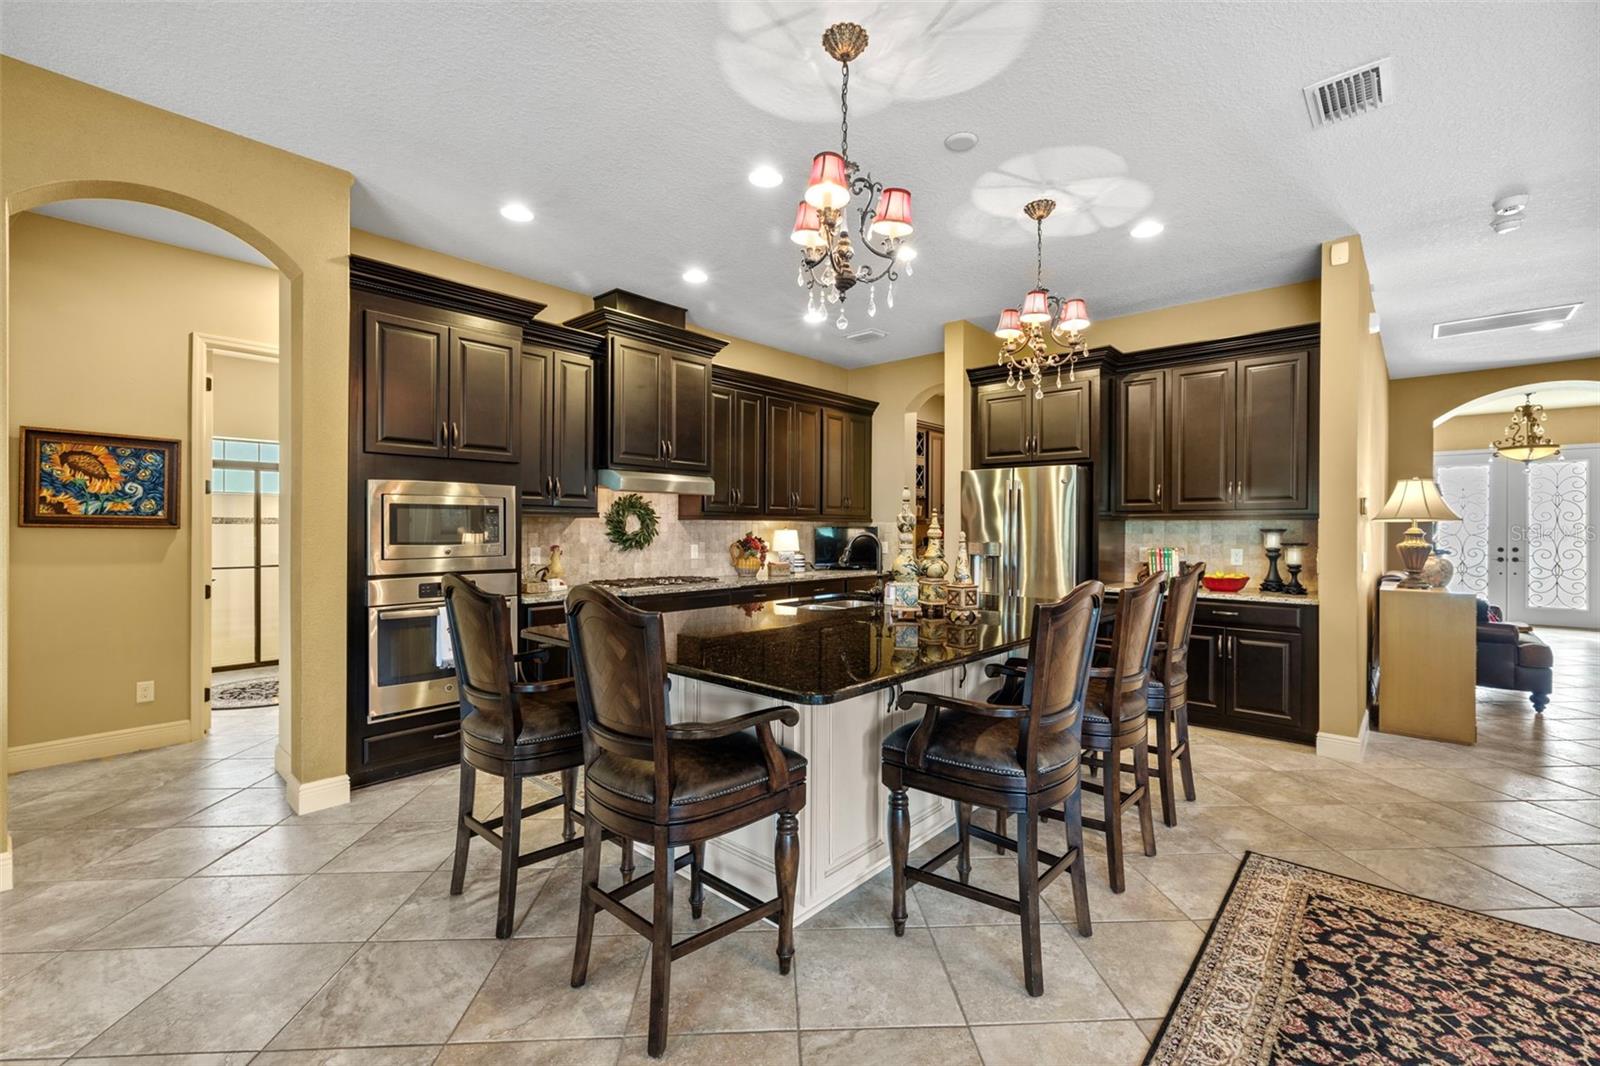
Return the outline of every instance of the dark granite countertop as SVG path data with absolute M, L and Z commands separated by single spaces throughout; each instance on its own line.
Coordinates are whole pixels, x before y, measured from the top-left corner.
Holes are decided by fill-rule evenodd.
M 976 625 L 955 628 L 945 621 L 893 625 L 881 605 L 839 609 L 820 606 L 828 601 L 805 599 L 697 609 L 663 614 L 669 673 L 775 698 L 785 703 L 829 704 L 902 684 L 954 666 L 979 661 L 1027 644 L 1034 604 L 1024 600 L 1012 611 L 985 610 Z M 566 644 L 568 635 L 562 625 L 525 628 L 523 636 L 533 641 Z
M 1318 600 L 1314 591 L 1304 595 L 1293 595 L 1265 592 L 1247 585 L 1246 588 L 1236 593 L 1219 592 L 1201 588 L 1197 594 L 1199 598 L 1211 601 L 1224 601 L 1228 600 L 1261 603 L 1279 604 L 1287 606 L 1317 606 Z M 1108 595 L 1114 595 L 1133 586 L 1131 582 L 1107 582 L 1106 587 Z
M 877 572 L 868 570 L 822 569 L 802 571 L 770 578 L 766 576 L 745 577 L 735 574 L 720 574 L 707 581 L 683 584 L 638 585 L 624 589 L 612 589 L 621 597 L 626 599 L 670 593 L 688 593 L 800 583 L 838 581 L 856 578 L 870 578 L 884 576 Z M 565 600 L 566 592 L 535 591 L 523 591 L 520 598 L 524 605 L 542 605 L 560 603 Z

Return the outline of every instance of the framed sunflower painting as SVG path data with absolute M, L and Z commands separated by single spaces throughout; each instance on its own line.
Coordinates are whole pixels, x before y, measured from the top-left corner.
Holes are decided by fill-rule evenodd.
M 179 528 L 182 485 L 180 474 L 180 440 L 21 427 L 20 525 L 153 527 Z

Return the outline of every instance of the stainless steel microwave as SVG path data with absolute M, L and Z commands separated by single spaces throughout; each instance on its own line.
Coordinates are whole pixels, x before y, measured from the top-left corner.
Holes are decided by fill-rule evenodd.
M 406 480 L 372 480 L 368 482 L 368 572 L 370 576 L 516 569 L 516 512 L 517 491 L 516 486 Z

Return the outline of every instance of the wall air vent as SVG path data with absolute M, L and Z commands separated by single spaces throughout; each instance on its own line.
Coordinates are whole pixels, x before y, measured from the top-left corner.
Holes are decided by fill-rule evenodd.
M 1561 324 L 1570 320 L 1582 303 L 1516 311 L 1438 323 L 1433 326 L 1433 339 L 1444 339 L 1507 329 L 1528 329 L 1551 323 Z
M 1390 56 L 1304 87 L 1303 94 L 1313 128 L 1320 128 L 1373 111 L 1392 102 L 1395 89 L 1393 76 L 1394 62 Z
M 848 334 L 846 339 L 858 343 L 870 343 L 881 339 L 887 336 L 886 332 L 880 329 L 870 328 Z

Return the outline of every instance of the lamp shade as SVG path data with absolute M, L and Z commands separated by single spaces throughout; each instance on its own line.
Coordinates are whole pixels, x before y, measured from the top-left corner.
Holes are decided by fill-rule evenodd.
M 849 204 L 850 196 L 846 162 L 842 154 L 831 152 L 817 153 L 814 158 L 807 189 L 804 195 L 805 202 L 818 209 L 830 208 L 835 210 Z
M 889 187 L 882 190 L 876 216 L 869 229 L 872 234 L 886 239 L 897 240 L 909 237 L 913 231 L 910 191 L 905 188 Z
M 1020 320 L 1025 323 L 1032 324 L 1044 324 L 1050 321 L 1050 312 L 1048 304 L 1048 291 L 1044 289 L 1036 289 L 1029 292 L 1025 298 L 1020 315 Z
M 802 201 L 798 205 L 794 226 L 790 237 L 793 242 L 807 249 L 821 248 L 825 242 L 821 233 L 819 213 L 811 204 Z
M 1078 332 L 1088 328 L 1091 323 L 1085 301 L 1079 298 L 1074 298 L 1065 301 L 1058 324 L 1058 328 L 1065 331 Z
M 1018 309 L 1014 308 L 1009 308 L 1002 311 L 998 324 L 994 332 L 996 337 L 1007 341 L 1014 340 L 1022 336 L 1023 332 Z
M 1416 522 L 1461 521 L 1460 517 L 1444 500 L 1434 479 L 1408 478 L 1397 482 L 1389 499 L 1373 520 L 1386 522 L 1401 521 Z
M 772 543 L 773 552 L 788 553 L 798 552 L 800 548 L 799 538 L 797 529 L 789 528 L 782 528 L 775 530 Z

